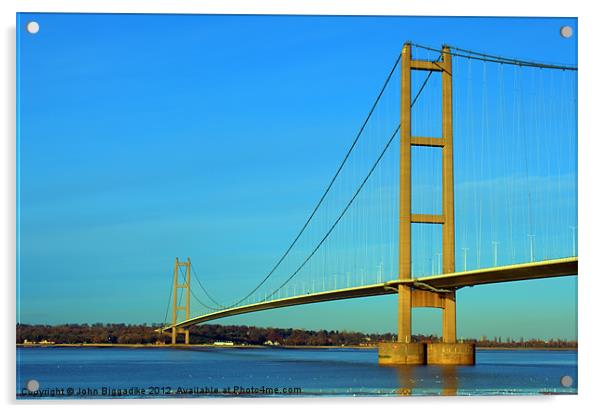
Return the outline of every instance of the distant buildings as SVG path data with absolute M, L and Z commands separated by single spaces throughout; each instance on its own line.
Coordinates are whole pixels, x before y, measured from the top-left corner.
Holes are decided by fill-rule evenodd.
M 53 341 L 49 341 L 45 339 L 42 340 L 38 342 L 25 339 L 24 341 L 23 339 L 23 344 L 28 345 L 53 345 L 56 343 Z

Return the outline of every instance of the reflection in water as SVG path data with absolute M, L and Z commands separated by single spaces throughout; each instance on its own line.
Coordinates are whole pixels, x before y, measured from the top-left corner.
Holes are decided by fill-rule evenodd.
M 414 372 L 417 366 L 409 365 L 402 365 L 395 367 L 398 373 L 399 385 L 397 392 L 398 395 L 403 396 L 410 396 L 415 385 L 416 379 L 414 376 Z
M 426 374 L 430 376 L 439 378 L 438 386 L 441 390 L 441 395 L 450 396 L 457 395 L 458 385 L 458 374 L 457 367 L 453 365 L 432 366 L 417 365 L 419 366 L 409 365 L 401 365 L 395 367 L 397 373 L 399 386 L 396 393 L 401 396 L 407 396 L 412 395 L 413 391 L 421 381 L 420 376 Z M 424 391 L 426 389 L 420 389 Z
M 458 382 L 457 367 L 453 365 L 447 365 L 445 366 L 440 366 L 441 371 L 442 383 L 442 395 L 448 396 L 452 396 L 457 394 Z

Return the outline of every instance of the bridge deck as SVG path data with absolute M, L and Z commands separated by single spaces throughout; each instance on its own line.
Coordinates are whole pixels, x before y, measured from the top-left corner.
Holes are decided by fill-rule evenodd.
M 400 284 L 408 284 L 421 289 L 454 289 L 469 286 L 485 284 L 574 275 L 577 275 L 578 263 L 578 257 L 567 258 L 483 269 L 416 278 L 409 280 L 397 280 L 362 286 L 301 295 L 251 304 L 210 313 L 177 323 L 175 327 L 182 328 L 209 321 L 226 317 L 265 310 L 313 303 L 396 293 Z M 172 330 L 173 324 L 157 330 L 162 331 Z
M 515 281 L 573 275 L 577 275 L 578 263 L 578 257 L 566 258 L 513 265 L 490 268 L 425 277 L 411 280 L 414 282 L 419 282 L 424 283 L 436 288 L 458 288 L 483 284 Z

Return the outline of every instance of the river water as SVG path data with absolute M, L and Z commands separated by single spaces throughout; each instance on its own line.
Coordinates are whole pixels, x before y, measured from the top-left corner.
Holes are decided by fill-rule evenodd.
M 477 350 L 475 366 L 409 366 L 401 368 L 378 366 L 376 349 L 346 349 L 228 348 L 196 347 L 188 349 L 162 348 L 71 348 L 50 347 L 46 348 L 17 348 L 17 398 L 185 397 L 282 396 L 387 396 L 412 395 L 481 395 L 563 393 L 573 394 L 577 392 L 577 351 L 500 350 Z

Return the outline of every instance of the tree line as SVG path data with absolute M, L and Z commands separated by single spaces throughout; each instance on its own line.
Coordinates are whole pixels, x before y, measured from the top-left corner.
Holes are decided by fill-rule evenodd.
M 377 334 L 332 330 L 315 330 L 245 326 L 231 326 L 216 324 L 204 324 L 190 327 L 190 344 L 211 344 L 217 341 L 230 341 L 236 344 L 261 345 L 265 344 L 293 346 L 366 346 L 375 345 L 380 341 L 390 342 L 396 340 L 396 335 L 391 333 Z M 157 344 L 170 344 L 171 336 L 154 332 L 161 325 L 109 324 L 97 323 L 89 324 L 39 325 L 17 324 L 16 343 L 48 341 L 58 344 Z M 526 347 L 572 348 L 577 346 L 577 342 L 561 339 L 552 340 L 530 339 L 513 340 L 509 338 L 504 341 L 499 337 L 490 340 L 485 337 L 478 339 L 468 339 L 463 342 L 472 342 L 481 347 Z M 440 342 L 440 337 L 433 335 L 412 335 L 414 341 L 429 342 Z M 180 334 L 179 341 L 183 338 Z

